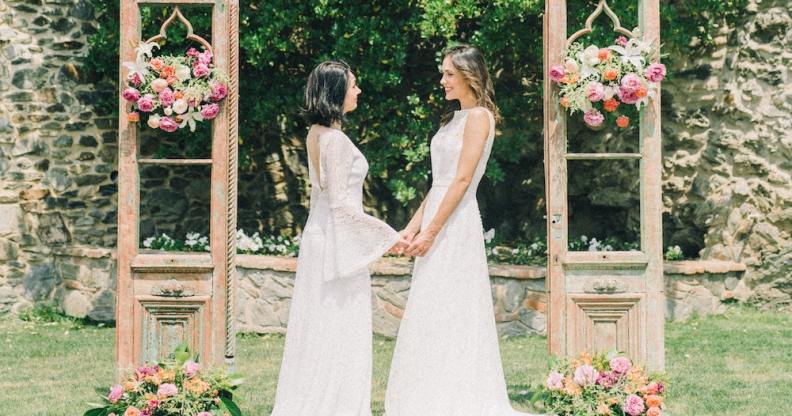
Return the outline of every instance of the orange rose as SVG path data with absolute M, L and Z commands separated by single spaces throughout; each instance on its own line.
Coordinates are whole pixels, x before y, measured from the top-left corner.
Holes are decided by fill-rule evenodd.
M 124 416 L 140 416 L 140 410 L 133 406 L 129 406 L 124 413 Z
M 573 84 L 577 83 L 579 79 L 579 75 L 577 73 L 574 73 L 568 78 L 568 82 L 566 83 Z
M 661 409 L 658 407 L 650 407 L 647 411 L 646 415 L 649 416 L 661 416 L 662 414 Z
M 636 91 L 636 95 L 640 98 L 646 97 L 648 93 L 648 91 L 646 87 L 644 86 L 640 86 Z
M 617 70 L 612 68 L 607 68 L 603 73 L 603 75 L 604 79 L 610 81 L 614 80 L 618 77 L 618 73 L 619 74 Z
M 174 96 L 176 100 L 180 99 L 184 97 L 184 93 L 183 92 L 179 90 L 174 93 Z
M 127 114 L 127 118 L 129 122 L 139 122 L 140 120 L 140 116 L 138 112 L 132 112 Z
M 160 58 L 154 58 L 149 61 L 150 66 L 156 70 L 159 71 L 161 70 L 164 63 Z
M 618 107 L 620 103 L 614 98 L 613 98 L 606 100 L 603 104 L 604 108 L 607 112 L 611 112 L 615 111 Z
M 661 396 L 656 395 L 649 395 L 645 397 L 646 403 L 647 406 L 652 407 L 659 407 L 661 406 L 663 401 Z
M 626 115 L 622 115 L 618 117 L 617 116 L 616 122 L 617 126 L 621 128 L 626 128 L 629 124 L 629 117 L 625 116 Z
M 175 76 L 176 71 L 174 66 L 169 65 L 162 68 L 160 72 L 160 76 L 163 78 L 167 78 L 173 76 Z
M 598 58 L 601 62 L 607 60 L 610 56 L 610 49 L 606 48 L 600 48 L 598 52 Z
M 125 391 L 133 391 L 137 389 L 139 385 L 139 383 L 134 381 L 127 381 L 123 383 L 123 387 Z
M 569 102 L 568 97 L 565 96 L 561 98 L 559 104 L 560 102 L 560 105 L 566 108 L 569 106 Z

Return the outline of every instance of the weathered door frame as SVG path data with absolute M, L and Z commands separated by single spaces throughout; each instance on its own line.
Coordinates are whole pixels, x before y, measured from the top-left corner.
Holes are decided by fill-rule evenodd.
M 660 91 L 640 112 L 639 142 L 640 150 L 638 154 L 575 154 L 567 152 L 566 113 L 560 108 L 557 89 L 547 75 L 551 64 L 562 62 L 567 44 L 590 31 L 592 21 L 604 11 L 615 24 L 617 31 L 624 33 L 615 14 L 610 9 L 605 0 L 601 0 L 584 28 L 567 38 L 567 0 L 547 0 L 545 4 L 544 27 L 544 148 L 548 254 L 547 285 L 549 300 L 548 331 L 548 347 L 551 354 L 572 355 L 586 350 L 590 352 L 604 345 L 617 345 L 635 359 L 656 370 L 664 369 L 664 315 L 665 305 L 662 264 Z M 615 160 L 620 159 L 640 159 L 640 252 L 568 252 L 568 221 L 567 160 Z M 645 40 L 659 43 L 659 0 L 638 0 L 639 4 L 639 28 Z
M 235 279 L 238 111 L 238 0 L 121 0 L 119 96 L 119 173 L 116 335 L 116 365 L 118 378 L 128 369 L 157 358 L 169 351 L 160 351 L 169 345 L 166 333 L 183 335 L 204 363 L 234 365 L 235 347 Z M 173 15 L 164 23 L 159 35 L 147 40 L 154 41 L 165 38 L 165 27 L 178 18 L 188 29 L 188 38 L 211 48 L 216 66 L 228 76 L 228 95 L 222 103 L 220 112 L 213 121 L 211 159 L 139 159 L 139 144 L 138 124 L 128 122 L 126 116 L 128 105 L 120 94 L 125 85 L 127 73 L 121 63 L 136 60 L 135 48 L 142 39 L 140 7 L 152 5 L 173 6 Z M 157 253 L 139 249 L 140 185 L 139 169 L 146 164 L 171 165 L 207 165 L 211 167 L 210 212 L 210 253 Z M 191 25 L 181 13 L 180 7 L 203 6 L 212 8 L 212 45 L 193 33 Z

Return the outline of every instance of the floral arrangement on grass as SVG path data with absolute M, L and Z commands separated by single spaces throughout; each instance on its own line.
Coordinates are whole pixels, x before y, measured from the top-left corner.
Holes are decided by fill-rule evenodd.
M 560 87 L 560 105 L 568 110 L 573 114 L 578 111 L 583 112 L 583 119 L 587 126 L 595 128 L 603 125 L 606 121 L 613 122 L 620 128 L 626 128 L 631 124 L 628 116 L 620 113 L 618 109 L 622 104 L 633 105 L 638 110 L 659 92 L 659 84 L 666 75 L 666 67 L 661 63 L 652 61 L 655 54 L 651 45 L 637 36 L 629 39 L 620 35 L 612 46 L 602 47 L 591 45 L 584 47 L 580 42 L 574 42 L 566 49 L 564 63 L 552 65 L 548 74 L 551 80 Z
M 127 117 L 130 122 L 141 122 L 141 115 L 145 116 L 147 125 L 151 128 L 171 132 L 189 126 L 190 131 L 195 131 L 197 122 L 214 119 L 220 111 L 219 105 L 228 93 L 225 77 L 214 66 L 211 50 L 204 49 L 200 51 L 194 48 L 188 49 L 184 56 L 165 55 L 153 57 L 153 49 L 160 46 L 155 43 L 140 43 L 136 50 L 136 61 L 123 63 L 128 70 L 126 87 L 121 96 L 132 105 Z
M 660 375 L 651 375 L 642 367 L 631 362 L 629 358 L 615 353 L 609 355 L 584 353 L 574 359 L 564 358 L 558 359 L 540 391 L 542 406 L 547 413 L 562 416 L 582 415 L 643 416 L 661 416 L 665 408 L 664 400 L 667 384 Z
M 242 382 L 242 378 L 236 373 L 227 374 L 223 369 L 204 369 L 195 360 L 184 342 L 174 351 L 172 360 L 140 367 L 126 376 L 121 383 L 107 389 L 97 389 L 97 393 L 102 397 L 103 403 L 93 405 L 97 407 L 85 412 L 84 416 L 242 416 L 241 411 L 232 399 L 232 393 Z

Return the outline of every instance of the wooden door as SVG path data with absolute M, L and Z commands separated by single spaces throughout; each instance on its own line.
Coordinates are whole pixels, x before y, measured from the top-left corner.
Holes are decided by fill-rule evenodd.
M 659 370 L 664 367 L 664 301 L 662 265 L 660 91 L 639 113 L 639 151 L 635 153 L 575 153 L 567 151 L 567 113 L 559 106 L 558 91 L 547 76 L 550 65 L 563 62 L 565 47 L 574 40 L 590 32 L 592 21 L 604 12 L 613 22 L 616 31 L 625 34 L 633 34 L 620 26 L 616 13 L 610 9 L 606 1 L 601 0 L 587 21 L 586 26 L 567 38 L 567 5 L 565 0 L 548 0 L 545 7 L 544 26 L 544 130 L 547 212 L 549 317 L 548 322 L 549 349 L 552 354 L 573 355 L 586 351 L 591 352 L 614 350 L 622 351 L 652 369 Z M 582 160 L 602 161 L 611 160 L 637 160 L 639 165 L 640 211 L 640 251 L 609 251 L 575 252 L 569 250 L 568 162 Z M 659 42 L 659 0 L 639 0 L 639 28 L 645 39 Z

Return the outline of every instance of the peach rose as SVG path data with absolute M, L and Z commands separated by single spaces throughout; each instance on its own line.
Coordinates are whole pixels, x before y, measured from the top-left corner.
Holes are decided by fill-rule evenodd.
M 164 62 L 159 58 L 154 58 L 149 61 L 150 66 L 156 70 L 159 71 L 161 70 L 164 64 Z
M 604 110 L 608 112 L 612 112 L 616 110 L 618 108 L 619 104 L 619 103 L 616 99 L 612 98 L 611 99 L 605 100 L 603 103 Z
M 660 408 L 658 407 L 651 407 L 647 410 L 646 415 L 647 416 L 661 416 L 662 414 L 662 412 Z
M 606 68 L 603 73 L 603 76 L 605 80 L 611 81 L 615 80 L 618 77 L 619 71 L 613 68 Z
M 129 122 L 139 122 L 140 120 L 140 116 L 138 112 L 132 112 L 127 114 L 127 118 Z
M 163 78 L 167 79 L 168 77 L 175 76 L 176 72 L 176 67 L 170 65 L 168 66 L 163 67 L 160 73 L 161 78 Z
M 645 397 L 646 403 L 649 407 L 659 407 L 661 406 L 663 402 L 662 397 L 661 397 L 657 395 L 649 395 Z
M 124 413 L 124 416 L 140 416 L 141 413 L 140 410 L 133 406 L 129 406 Z
M 607 60 L 610 56 L 610 49 L 606 48 L 600 48 L 597 55 L 598 58 L 601 62 Z
M 626 115 L 622 115 L 618 117 L 617 116 L 616 122 L 617 126 L 621 128 L 626 128 L 629 124 L 629 117 L 625 116 Z

